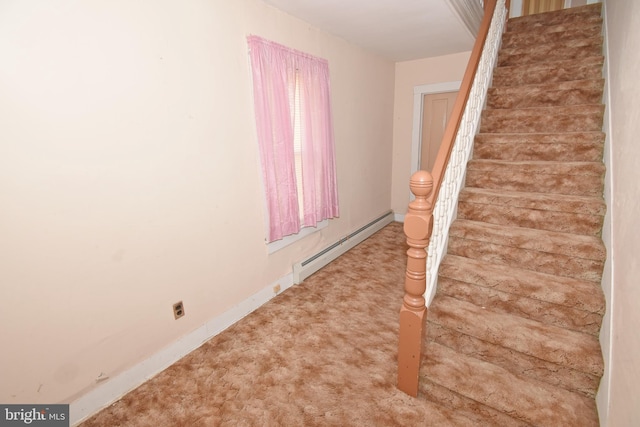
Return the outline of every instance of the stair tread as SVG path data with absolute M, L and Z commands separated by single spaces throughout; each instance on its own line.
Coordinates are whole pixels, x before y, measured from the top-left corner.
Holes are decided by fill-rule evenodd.
M 579 196 L 571 196 L 547 193 L 535 193 L 511 191 L 500 191 L 482 188 L 466 187 L 459 194 L 457 217 L 462 219 L 535 229 L 596 236 L 600 236 L 604 218 L 605 206 L 603 198 Z
M 498 66 L 513 65 L 519 65 L 539 63 L 554 61 L 560 58 L 565 59 L 579 59 L 594 56 L 601 55 L 603 48 L 603 41 L 602 36 L 547 44 L 518 47 L 508 47 L 500 50 L 497 62 Z
M 530 106 L 519 108 L 485 108 L 481 114 L 480 133 L 510 133 L 571 132 L 602 131 L 604 108 L 603 104 L 580 104 L 582 105 L 558 106 Z
M 473 422 L 473 427 L 482 426 L 521 427 L 530 427 L 530 424 L 515 419 L 504 413 L 453 391 L 435 382 L 431 381 L 428 375 L 424 375 L 419 384 L 419 394 L 425 397 L 428 401 L 435 402 L 442 406 L 446 406 L 456 413 L 466 417 Z M 435 423 L 428 425 L 440 425 Z
M 493 87 L 489 88 L 489 93 L 502 93 L 509 94 L 518 93 L 524 91 L 530 91 L 534 89 L 545 90 L 558 90 L 581 89 L 587 86 L 602 88 L 604 84 L 604 79 L 600 78 L 596 79 L 581 79 L 562 82 L 547 83 L 543 82 L 534 84 L 522 85 L 514 87 Z
M 601 34 L 602 23 L 602 19 L 581 23 L 559 23 L 542 27 L 540 26 L 535 27 L 535 37 L 532 37 L 531 32 L 525 31 L 509 32 L 505 32 L 502 39 L 502 46 L 505 47 L 530 45 L 544 43 L 552 43 L 560 41 L 567 38 L 577 39 L 578 38 L 590 38 Z
M 600 162 L 573 162 L 551 161 L 516 161 L 489 159 L 472 159 L 468 164 L 468 169 L 473 169 L 489 171 L 504 170 L 514 169 L 520 173 L 551 174 L 567 176 L 568 175 L 591 176 L 601 176 L 605 170 L 604 164 Z
M 507 25 L 507 32 L 516 32 L 525 31 L 542 26 L 555 25 L 559 23 L 582 23 L 592 21 L 597 21 L 601 19 L 601 3 L 565 9 L 548 12 L 534 14 L 518 17 L 510 18 Z
M 596 335 L 599 333 L 605 306 L 603 293 L 598 283 L 557 276 L 511 267 L 492 264 L 449 254 L 444 259 L 440 266 L 438 276 L 438 292 L 459 299 L 465 300 L 478 306 L 489 307 L 494 311 L 518 316 L 580 332 Z
M 525 296 L 529 298 L 600 314 L 604 314 L 604 298 L 599 284 L 593 282 L 500 265 L 486 263 L 463 257 L 449 254 L 444 257 L 439 269 L 438 275 L 463 281 L 509 293 Z
M 472 235 L 470 238 L 450 236 L 447 254 L 457 255 L 479 260 L 484 262 L 508 266 L 525 268 L 529 270 L 600 283 L 604 266 L 604 258 L 598 259 L 594 256 L 584 257 L 584 254 L 574 254 L 559 246 L 554 247 L 553 243 L 546 242 L 546 248 L 530 248 L 513 246 L 513 241 L 505 240 L 501 241 L 492 236 L 481 238 Z M 597 252 L 599 248 L 576 246 L 583 252 Z
M 525 46 L 521 47 L 517 46 L 509 47 L 504 47 L 500 49 L 499 56 L 507 56 L 521 54 L 531 55 L 541 52 L 551 52 L 556 51 L 560 48 L 568 48 L 575 49 L 587 46 L 601 46 L 603 41 L 603 37 L 599 34 L 594 36 L 583 38 L 573 39 L 575 38 L 567 38 L 566 40 L 550 43 L 536 44 L 532 46 Z
M 494 312 L 488 307 L 484 308 L 468 302 L 440 294 L 436 296 L 438 303 L 431 306 L 429 313 L 429 321 L 454 330 L 459 333 L 472 336 L 549 362 L 564 366 L 571 366 L 577 370 L 594 375 L 602 374 L 603 364 L 599 341 L 596 336 L 571 330 L 508 314 Z
M 598 74 L 602 75 L 601 67 L 604 63 L 604 56 L 600 54 L 577 59 L 557 59 L 550 61 L 541 62 L 537 64 L 516 65 L 508 65 L 496 66 L 494 73 L 512 73 L 518 71 L 529 71 L 542 69 L 547 70 L 570 67 L 581 66 L 587 66 L 597 68 L 600 73 Z
M 510 225 L 494 224 L 463 219 L 456 219 L 450 227 L 447 254 L 463 256 L 484 262 L 520 268 L 600 283 L 603 271 L 606 251 L 600 238 L 595 236 L 581 235 L 555 231 L 527 228 Z
M 604 61 L 604 56 L 600 55 L 590 56 L 578 59 L 565 60 L 559 59 L 538 63 L 532 63 L 524 65 L 515 64 L 496 67 L 494 71 L 492 84 L 496 87 L 509 86 L 557 81 L 564 81 L 577 79 L 598 78 L 602 77 L 602 68 Z
M 430 422 L 434 425 L 443 425 L 441 426 L 449 425 L 459 427 L 477 427 L 477 424 L 469 418 L 447 406 L 433 401 L 427 401 L 426 404 L 426 410 L 429 415 Z M 412 397 L 408 396 L 400 396 L 399 399 L 412 399 Z M 408 406 L 411 406 L 410 402 Z
M 450 236 L 470 240 L 482 241 L 514 248 L 533 250 L 548 253 L 567 253 L 576 258 L 599 261 L 604 260 L 606 253 L 602 241 L 599 237 L 517 227 L 500 225 L 467 220 L 457 219 L 452 224 L 450 228 Z
M 430 379 L 472 399 L 534 425 L 563 425 L 598 426 L 598 420 L 595 402 L 576 393 L 541 383 L 534 383 L 525 380 L 495 365 L 459 353 L 431 341 L 426 349 L 424 370 Z
M 604 111 L 604 105 L 600 103 L 594 103 L 592 104 L 586 104 L 571 106 L 558 106 L 554 105 L 519 108 L 487 108 L 483 111 L 483 115 L 506 115 L 521 116 L 540 114 L 546 114 L 575 116 L 584 114 L 603 113 Z M 596 130 L 601 132 L 601 129 Z M 575 133 L 576 131 L 571 132 Z
M 575 15 L 580 14 L 595 15 L 599 16 L 601 13 L 601 3 L 594 3 L 592 4 L 560 9 L 561 10 L 543 12 L 510 18 L 510 21 L 535 21 L 540 20 L 547 21 L 547 17 L 556 16 Z
M 606 135 L 601 131 L 595 131 L 579 132 L 550 133 L 546 132 L 521 134 L 523 133 L 480 133 L 476 135 L 476 139 L 482 142 L 489 141 L 495 143 L 509 144 L 520 143 L 530 144 L 534 139 L 536 144 L 551 144 L 555 143 L 572 144 L 576 141 L 586 142 L 603 143 Z
M 605 134 L 599 130 L 590 132 L 536 133 L 480 133 L 475 136 L 473 152 L 473 158 L 479 160 L 530 161 L 567 161 L 590 162 L 603 162 Z
M 574 105 L 599 103 L 602 98 L 604 79 L 584 79 L 555 83 L 542 83 L 518 86 L 497 87 L 489 88 L 487 96 L 487 108 L 492 109 L 517 108 L 526 108 L 540 106 L 546 106 L 552 103 L 556 105 Z
M 587 196 L 564 195 L 545 193 L 524 192 L 468 187 L 464 187 L 461 191 L 459 197 L 459 201 L 469 201 L 473 200 L 476 203 L 495 204 L 503 206 L 573 213 L 591 212 L 595 215 L 604 215 L 606 211 L 606 205 L 603 199 L 598 197 Z
M 603 216 L 595 215 L 588 213 L 572 213 L 540 209 L 524 208 L 491 204 L 474 203 L 473 201 L 460 201 L 458 205 L 458 218 L 495 224 L 514 226 L 532 229 L 553 231 L 594 236 L 600 236 L 603 222 Z
M 442 275 L 438 275 L 438 292 L 456 299 L 469 302 L 480 307 L 490 309 L 492 312 L 511 315 L 578 332 L 598 336 L 602 321 L 602 314 L 579 309 L 565 305 L 557 304 L 538 299 L 534 299 L 522 294 L 506 292 L 494 288 L 481 286 L 468 281 L 455 279 Z
M 475 159 L 468 162 L 465 186 L 510 191 L 517 191 L 584 196 L 602 197 L 604 189 L 604 182 L 605 168 L 603 162 L 582 162 L 527 160 Z
M 501 367 L 523 378 L 530 378 L 534 381 L 544 382 L 571 391 L 575 391 L 594 399 L 600 382 L 600 376 L 590 374 L 574 369 L 570 366 L 563 366 L 550 362 L 470 336 L 427 320 L 428 339 L 464 354 Z

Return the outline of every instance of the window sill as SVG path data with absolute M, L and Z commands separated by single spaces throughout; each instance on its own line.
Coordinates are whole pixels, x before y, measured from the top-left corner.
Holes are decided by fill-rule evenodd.
M 271 254 L 292 244 L 307 236 L 324 228 L 328 225 L 328 220 L 325 219 L 317 224 L 315 227 L 306 227 L 296 234 L 290 235 L 285 237 L 281 239 L 267 244 L 268 254 Z

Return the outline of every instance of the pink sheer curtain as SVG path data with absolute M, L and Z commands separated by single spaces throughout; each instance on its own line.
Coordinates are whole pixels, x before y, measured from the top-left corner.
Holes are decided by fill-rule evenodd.
M 328 62 L 256 36 L 248 36 L 252 68 L 256 121 L 269 218 L 269 232 L 268 241 L 278 240 L 287 235 L 296 233 L 304 226 L 315 226 L 319 221 L 339 216 L 335 160 L 335 149 L 330 102 L 330 87 Z M 299 112 L 300 122 L 298 126 L 301 150 L 301 184 L 296 178 L 294 143 L 295 137 L 292 106 Z M 297 188 L 302 185 L 303 211 L 300 216 Z M 298 97 L 292 92 L 297 90 Z

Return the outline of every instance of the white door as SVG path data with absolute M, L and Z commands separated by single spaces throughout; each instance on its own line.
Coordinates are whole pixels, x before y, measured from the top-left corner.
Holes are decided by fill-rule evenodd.
M 423 110 L 421 136 L 419 169 L 424 170 L 431 171 L 433 167 L 442 139 L 447 123 L 452 111 L 458 91 L 427 94 L 423 94 Z

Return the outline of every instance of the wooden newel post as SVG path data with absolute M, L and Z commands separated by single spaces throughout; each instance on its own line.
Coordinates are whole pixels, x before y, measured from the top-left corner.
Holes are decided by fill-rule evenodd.
M 416 198 L 409 205 L 404 224 L 404 231 L 407 238 L 407 243 L 410 247 L 407 253 L 408 257 L 405 281 L 405 294 L 400 312 L 400 324 L 398 362 L 398 389 L 412 396 L 417 396 L 422 343 L 424 334 L 426 315 L 426 308 L 424 294 L 426 290 L 426 267 L 427 253 L 426 249 L 429 244 L 433 223 L 433 207 L 428 198 L 433 190 L 433 177 L 428 171 L 418 171 L 410 178 L 410 189 Z

